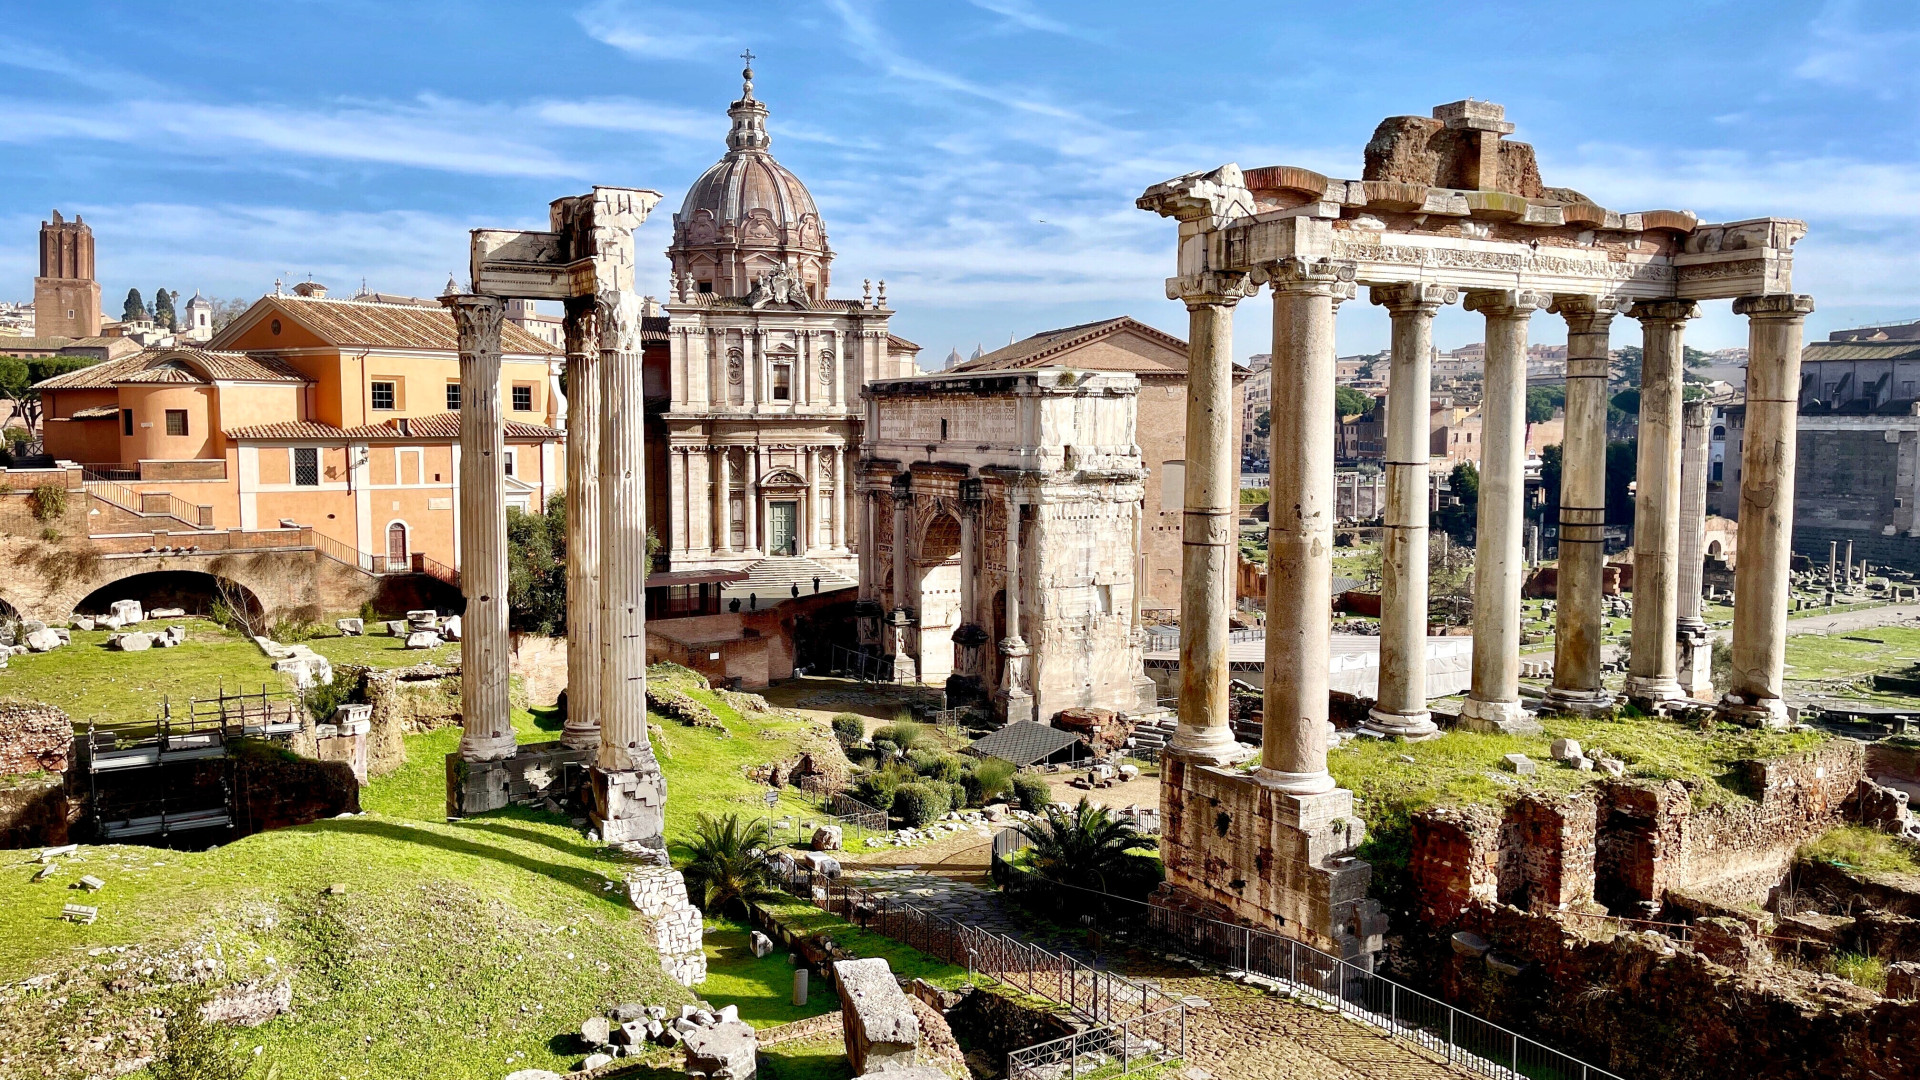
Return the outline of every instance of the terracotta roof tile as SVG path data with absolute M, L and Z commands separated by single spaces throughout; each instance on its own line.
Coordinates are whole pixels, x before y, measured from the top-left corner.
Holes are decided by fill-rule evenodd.
M 458 342 L 452 316 L 445 308 L 337 299 L 280 295 L 264 298 L 303 323 L 321 337 L 334 345 L 386 348 L 457 350 Z M 507 354 L 550 356 L 560 354 L 558 349 L 510 322 L 502 322 L 502 349 Z
M 99 406 L 77 410 L 67 417 L 58 419 L 77 421 L 111 420 L 118 416 L 119 410 L 116 406 Z
M 227 437 L 244 440 L 269 439 L 273 440 L 305 439 L 335 442 L 350 441 L 450 441 L 458 439 L 460 413 L 444 412 L 427 416 L 391 419 L 381 423 L 344 429 L 317 422 L 286 422 L 245 427 L 226 431 Z M 564 440 L 564 432 L 542 425 L 507 420 L 504 425 L 504 435 L 509 440 L 532 441 Z
M 229 430 L 225 433 L 229 438 L 245 440 L 317 440 L 340 441 L 344 433 L 340 428 L 319 422 L 307 421 L 290 421 L 248 426 Z
M 36 385 L 42 389 L 106 389 L 118 384 L 202 383 L 220 380 L 306 383 L 306 378 L 284 363 L 272 357 L 256 357 L 241 353 L 188 348 L 150 348 L 127 357 L 108 361 L 51 378 Z

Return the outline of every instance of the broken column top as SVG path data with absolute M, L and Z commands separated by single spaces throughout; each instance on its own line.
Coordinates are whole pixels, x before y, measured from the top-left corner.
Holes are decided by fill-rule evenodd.
M 886 959 L 882 957 L 836 961 L 832 967 L 843 1004 L 854 1010 L 868 1039 L 876 1043 L 916 1044 L 919 1037 L 919 1023 L 904 992 L 899 987 Z
M 1435 106 L 1432 111 L 1432 118 L 1443 122 L 1447 128 L 1487 131 L 1509 134 L 1515 130 L 1515 125 L 1504 120 L 1504 107 L 1498 104 L 1469 98 L 1443 105 Z

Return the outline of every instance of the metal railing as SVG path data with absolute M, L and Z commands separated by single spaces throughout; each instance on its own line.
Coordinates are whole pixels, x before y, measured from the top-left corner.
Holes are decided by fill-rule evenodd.
M 1048 881 L 1046 889 L 1069 889 L 1134 909 L 1138 917 L 1135 928 L 1146 932 L 1155 951 L 1176 951 L 1265 979 L 1294 996 L 1330 1006 L 1392 1038 L 1404 1040 L 1469 1071 L 1500 1080 L 1622 1080 L 1617 1075 L 1289 937 L 1109 894 Z M 994 840 L 995 863 L 1004 858 L 1000 836 L 1017 831 L 1004 829 Z M 1025 845 L 1008 840 L 1005 855 Z
M 83 485 L 87 493 L 130 513 L 143 517 L 166 516 L 174 518 L 193 529 L 200 530 L 207 527 L 202 521 L 199 507 L 169 494 L 157 493 L 140 493 L 121 484 L 103 480 L 85 480 Z M 166 508 L 157 512 L 144 508 L 158 502 Z
M 893 676 L 893 662 L 891 657 L 836 645 L 831 648 L 830 673 L 869 683 L 890 683 Z
M 968 970 L 970 980 L 984 978 L 1057 1002 L 1094 1028 L 1009 1053 L 1009 1080 L 1052 1080 L 1110 1069 L 1116 1058 L 1123 1074 L 1136 1067 L 1169 1062 L 1185 1056 L 1185 1005 L 1183 1000 L 1113 971 L 1094 968 L 1067 955 L 903 903 L 891 897 L 806 872 L 779 876 L 784 890 L 850 922 Z

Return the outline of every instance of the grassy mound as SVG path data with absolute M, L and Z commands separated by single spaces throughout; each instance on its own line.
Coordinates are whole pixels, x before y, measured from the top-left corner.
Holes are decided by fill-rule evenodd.
M 402 1077 L 411 1080 L 496 1077 L 521 1068 L 571 1069 L 582 1057 L 569 1035 L 586 1016 L 620 1001 L 682 1002 L 695 995 L 665 978 L 640 921 L 617 886 L 624 864 L 560 816 L 515 809 L 448 824 L 444 819 L 444 757 L 459 744 L 457 728 L 406 737 L 407 764 L 362 789 L 363 815 L 261 834 L 203 853 L 116 846 L 85 846 L 42 882 L 27 851 L 0 855 L 0 1076 L 104 1076 L 158 1051 L 164 1024 L 152 1014 L 188 996 L 246 983 L 291 985 L 292 1013 L 240 1032 L 240 1052 L 280 1067 L 285 1078 Z M 745 767 L 789 756 L 827 736 L 820 725 L 774 713 L 742 714 L 712 692 L 690 685 L 682 690 L 715 714 L 723 730 L 662 723 L 655 738 L 669 787 L 668 842 L 686 836 L 698 811 L 768 814 L 763 787 L 746 778 Z M 778 1017 L 792 978 L 782 953 L 737 972 L 722 964 L 715 985 L 696 991 L 714 1002 L 762 1003 L 768 1021 Z M 515 711 L 516 732 L 523 743 L 558 738 L 560 719 L 547 711 Z M 59 921 L 67 902 L 98 904 L 102 914 L 92 926 Z M 772 815 L 809 815 L 811 806 L 785 791 Z M 86 895 L 71 887 L 85 873 L 105 879 L 104 890 Z

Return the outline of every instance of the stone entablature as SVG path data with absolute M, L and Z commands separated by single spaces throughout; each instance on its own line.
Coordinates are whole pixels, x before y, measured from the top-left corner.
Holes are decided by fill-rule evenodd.
M 896 679 L 936 683 L 951 678 L 977 692 L 993 692 L 1007 719 L 1048 718 L 1065 708 L 1088 707 L 1136 713 L 1153 702 L 1141 669 L 1142 636 L 1135 593 L 1144 469 L 1132 437 L 1139 382 L 1130 374 L 1039 369 L 884 381 L 867 387 L 867 440 L 860 462 L 860 501 L 867 533 L 860 565 L 864 641 L 894 659 Z

